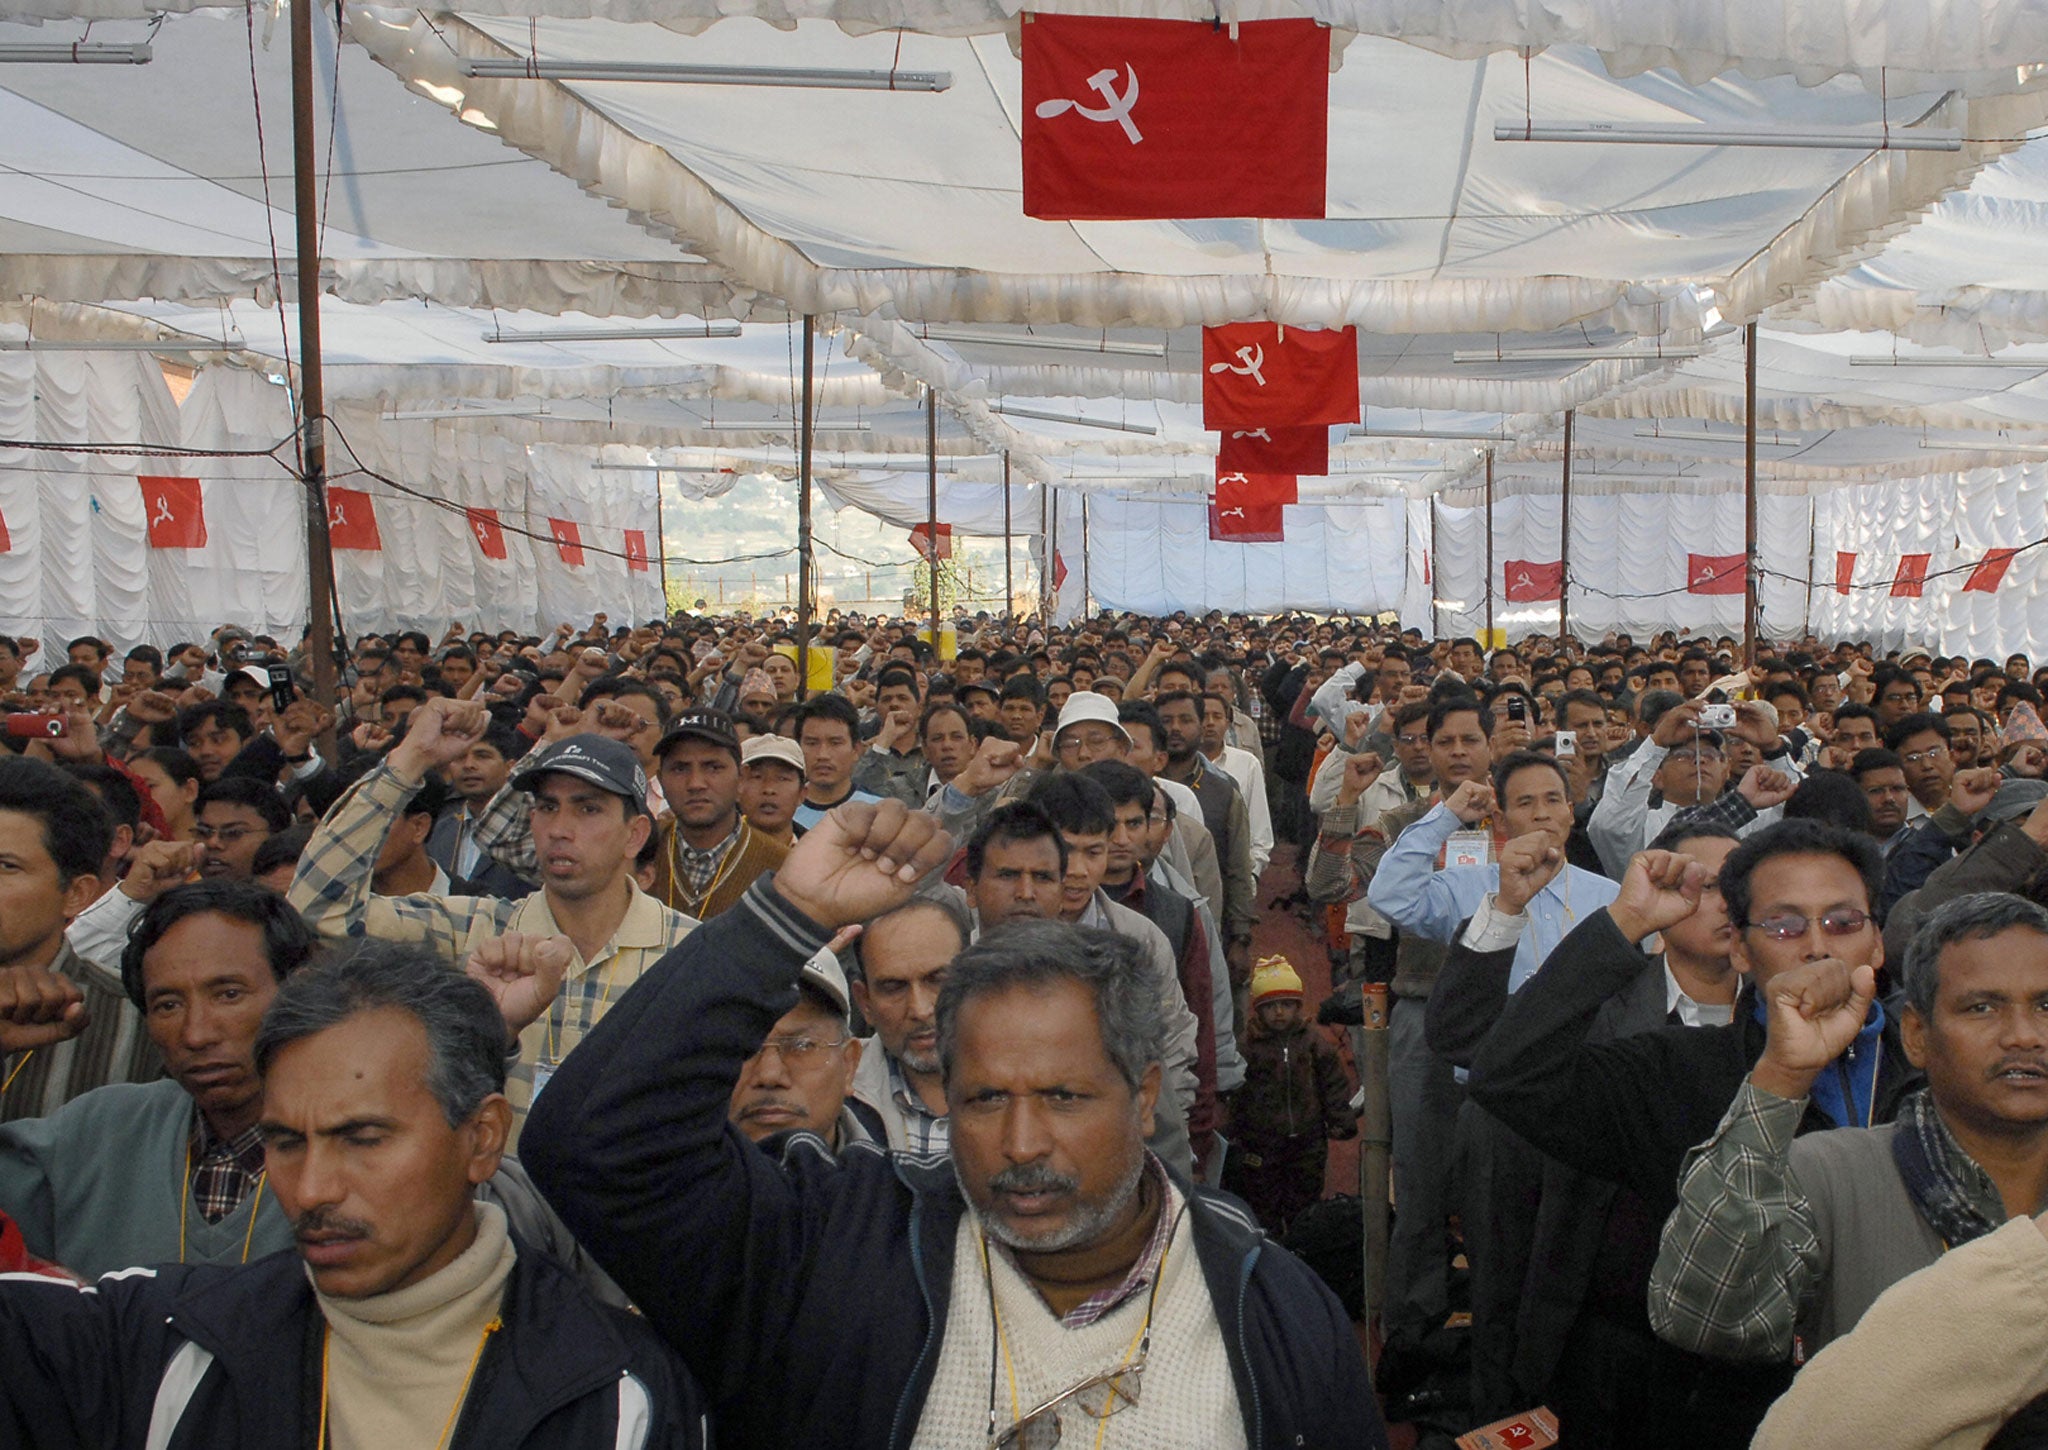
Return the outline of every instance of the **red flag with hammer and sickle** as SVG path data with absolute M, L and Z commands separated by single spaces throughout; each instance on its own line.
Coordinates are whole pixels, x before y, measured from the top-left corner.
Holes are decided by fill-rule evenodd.
M 1298 503 L 1298 481 L 1292 474 L 1250 474 L 1242 472 L 1225 472 L 1219 468 L 1214 489 L 1215 500 L 1221 507 L 1228 508 L 1236 506 L 1268 507 Z
M 574 521 L 550 517 L 549 522 L 551 535 L 554 540 L 563 564 L 572 567 L 581 567 L 584 562 L 584 552 L 579 525 Z
M 508 555 L 505 537 L 495 509 L 471 507 L 465 510 L 470 529 L 485 557 L 497 560 L 506 560 Z
M 1973 569 L 1962 587 L 1964 592 L 1997 592 L 2018 549 L 2009 547 L 1995 547 L 1988 550 L 1983 558 Z M 0 527 L 0 540 L 4 540 L 4 527 Z
M 1276 426 L 1292 427 L 1356 423 L 1360 418 L 1357 329 L 1309 329 L 1266 322 L 1248 322 L 1203 328 L 1203 427 L 1220 432 Z
M 1857 554 L 1850 551 L 1837 551 L 1836 562 L 1836 590 L 1839 594 L 1846 595 L 1851 591 Z
M 1688 592 L 1704 595 L 1743 595 L 1746 591 L 1746 555 L 1708 556 L 1688 553 Z
M 1251 543 L 1284 541 L 1284 505 L 1279 503 L 1261 504 L 1226 504 L 1220 493 L 1209 503 L 1209 536 L 1212 541 Z
M 909 542 L 920 557 L 930 562 L 936 553 L 937 559 L 944 560 L 953 557 L 953 526 L 948 523 L 938 523 L 935 527 L 927 523 L 920 523 L 909 529 Z
M 330 545 L 335 550 L 381 551 L 381 537 L 371 497 L 367 492 L 345 488 L 329 487 L 327 491 Z
M 1046 220 L 1168 219 L 1214 217 L 1323 218 L 1326 209 L 1330 30 L 1311 19 L 1277 19 L 1218 26 L 1203 22 L 1101 16 L 1026 14 L 1022 28 L 1023 211 Z
M 650 568 L 648 549 L 645 530 L 624 530 L 624 552 L 629 572 L 648 572 Z
M 154 548 L 202 548 L 208 543 L 200 480 L 190 478 L 142 475 L 137 478 L 144 500 L 148 544 Z
M 1930 553 L 1908 553 L 1901 556 L 1890 593 L 1892 597 L 1904 597 L 1917 598 L 1923 597 L 1924 586 L 1931 558 Z
M 1274 425 L 1268 426 L 1226 428 L 1220 432 L 1218 458 L 1218 471 L 1323 476 L 1329 473 L 1329 429 L 1325 426 L 1286 427 Z
M 1563 561 L 1540 562 L 1507 560 L 1504 566 L 1505 597 L 1510 602 L 1541 602 L 1561 599 L 1563 583 Z

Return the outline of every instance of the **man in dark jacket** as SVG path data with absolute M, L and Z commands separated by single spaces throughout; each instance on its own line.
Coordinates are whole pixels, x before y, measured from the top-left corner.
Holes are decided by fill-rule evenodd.
M 301 969 L 281 986 L 257 1040 L 269 1188 L 294 1228 L 298 1247 L 242 1267 L 187 1265 L 125 1269 L 86 1289 L 44 1278 L 10 1277 L 0 1289 L 0 1444 L 51 1449 L 152 1446 L 173 1450 L 295 1450 L 306 1445 L 491 1447 L 616 1447 L 680 1450 L 708 1443 L 694 1386 L 658 1337 L 630 1314 L 598 1305 L 560 1267 L 510 1234 L 505 1211 L 472 1195 L 497 1170 L 512 1120 L 503 1089 L 507 1024 L 490 992 L 416 948 L 370 942 L 340 962 Z M 543 980 L 529 975 L 497 988 L 504 1001 Z
M 1086 1442 L 1112 1414 L 1158 1443 L 1255 1446 L 1384 1446 L 1385 1439 L 1350 1323 L 1335 1299 L 1297 1260 L 1267 1243 L 1235 1203 L 1167 1175 L 1143 1148 L 1160 1082 L 1161 1007 L 1122 939 L 1054 922 L 1020 922 L 989 932 L 952 964 L 938 1007 L 938 1039 L 951 1119 L 951 1160 L 855 1150 L 834 1162 L 803 1134 L 788 1138 L 780 1162 L 753 1148 L 724 1121 L 731 1082 L 768 1027 L 794 1000 L 800 967 L 838 928 L 889 910 L 952 851 L 933 819 L 890 802 L 841 806 L 819 820 L 773 879 L 758 881 L 736 909 L 705 925 L 626 994 L 540 1097 L 522 1140 L 529 1165 L 558 1209 L 710 1389 L 726 1443 L 741 1446 L 896 1447 L 987 1443 L 1030 1420 L 1042 1436 L 1055 1418 Z
M 1883 943 L 1871 913 L 1883 879 L 1883 859 L 1871 838 L 1808 820 L 1791 820 L 1749 837 L 1726 860 L 1717 879 L 1732 928 L 1730 959 L 1749 979 L 1725 1028 L 1666 1028 L 1606 1042 L 1587 1040 L 1604 1004 L 1656 964 L 1637 943 L 1691 915 L 1710 882 L 1698 863 L 1670 852 L 1646 851 L 1631 860 L 1616 902 L 1580 923 L 1504 1010 L 1473 1056 L 1471 1100 L 1538 1148 L 1581 1172 L 1630 1188 L 1658 1223 L 1676 1206 L 1679 1171 L 1686 1152 L 1711 1136 L 1766 1043 L 1757 997 L 1781 971 L 1832 957 L 1853 965 L 1883 963 Z M 1698 1446 L 1745 1446 L 1788 1372 L 1744 1367 L 1665 1363 L 1670 1379 L 1649 1397 L 1666 1419 L 1641 1437 L 1641 1443 L 1676 1441 Z M 1899 1044 L 1897 1022 L 1879 1004 L 1843 1058 L 1817 1083 L 1800 1131 L 1890 1121 L 1902 1096 L 1920 1081 Z

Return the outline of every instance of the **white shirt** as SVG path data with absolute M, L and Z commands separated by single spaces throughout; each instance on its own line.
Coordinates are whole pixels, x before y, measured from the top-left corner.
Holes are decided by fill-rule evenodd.
M 1270 861 L 1274 844 L 1274 836 L 1262 765 L 1258 757 L 1248 751 L 1226 744 L 1220 757 L 1209 758 L 1210 762 L 1226 772 L 1237 784 L 1245 799 L 1251 827 L 1250 853 L 1253 875 L 1260 876 Z
M 1724 1026 L 1733 1021 L 1734 1003 L 1709 1004 L 1696 1001 L 1685 992 L 1666 962 L 1663 967 L 1666 986 L 1667 1016 L 1675 1013 L 1682 1024 L 1688 1027 Z

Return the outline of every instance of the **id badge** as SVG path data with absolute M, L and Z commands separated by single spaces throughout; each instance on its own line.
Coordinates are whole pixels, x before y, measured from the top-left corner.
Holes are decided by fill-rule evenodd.
M 1446 867 L 1483 867 L 1490 864 L 1492 840 L 1489 833 L 1482 831 L 1461 831 L 1451 835 L 1446 843 L 1445 862 Z
M 540 1061 L 534 1066 L 533 1079 L 529 1102 L 529 1106 L 538 1099 L 555 1072 L 558 1064 L 550 1061 Z

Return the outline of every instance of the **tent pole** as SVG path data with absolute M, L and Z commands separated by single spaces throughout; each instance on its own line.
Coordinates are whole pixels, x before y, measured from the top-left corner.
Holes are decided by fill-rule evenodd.
M 1431 619 L 1431 635 L 1441 637 L 1443 630 L 1437 600 L 1436 582 L 1440 576 L 1440 558 L 1437 547 L 1440 525 L 1438 499 L 1434 496 L 1429 500 L 1431 532 L 1425 555 L 1431 597 L 1429 604 Z
M 1082 518 L 1083 597 L 1081 603 L 1081 614 L 1084 619 L 1087 614 L 1091 591 L 1090 579 L 1089 540 L 1089 504 L 1088 495 L 1084 492 L 1082 506 Z
M 813 538 L 812 504 L 814 429 L 814 316 L 804 315 L 801 360 L 802 377 L 799 448 L 797 633 L 800 659 L 797 697 L 800 702 L 808 696 L 810 667 L 811 625 L 814 604 L 812 582 Z
M 1490 449 L 1485 456 L 1485 553 L 1486 561 L 1485 604 L 1485 624 L 1488 647 L 1493 644 L 1495 591 L 1494 524 L 1495 489 L 1494 480 L 1494 453 Z
M 927 459 L 928 507 L 927 556 L 930 584 L 929 598 L 931 643 L 935 659 L 940 651 L 939 537 L 937 531 L 938 520 L 936 502 L 936 390 L 927 387 Z
M 1042 540 L 1044 565 L 1041 583 L 1045 601 L 1041 625 L 1049 634 L 1052 619 L 1057 607 L 1057 586 L 1054 582 L 1057 556 L 1058 510 L 1057 489 L 1045 488 L 1042 492 L 1042 505 L 1050 516 Z M 1050 495 L 1050 505 L 1044 503 L 1046 495 Z
M 658 470 L 655 475 L 657 514 L 657 529 L 656 552 L 662 601 L 662 614 L 665 619 L 671 616 L 667 586 L 667 574 L 665 540 L 665 508 L 663 474 Z
M 1758 324 L 1753 320 L 1745 327 L 1745 455 L 1744 459 L 1745 561 L 1745 598 L 1744 605 L 1745 663 L 1754 667 L 1758 657 L 1757 624 L 1758 604 L 1757 391 Z
M 1809 494 L 1809 555 L 1806 576 L 1806 591 L 1802 630 L 1802 635 L 1810 635 L 1812 631 L 1811 620 L 1817 550 L 1817 498 Z
M 1004 607 L 1002 613 L 1006 616 L 1012 614 L 1014 607 L 1014 588 L 1012 564 L 1012 515 L 1010 456 L 1007 450 L 1003 456 L 1003 498 L 1005 581 Z
M 1559 639 L 1561 648 L 1569 634 L 1568 612 L 1570 537 L 1570 512 L 1575 410 L 1567 409 L 1564 416 L 1564 451 L 1561 481 L 1561 537 L 1559 615 Z
M 333 643 L 335 580 L 326 489 L 324 397 L 320 327 L 320 257 L 312 41 L 313 5 L 303 3 L 290 6 L 297 298 L 300 331 L 299 404 L 306 499 L 310 645 L 314 698 L 331 711 L 336 705 L 337 674 Z M 323 737 L 323 754 L 335 759 L 331 728 Z

